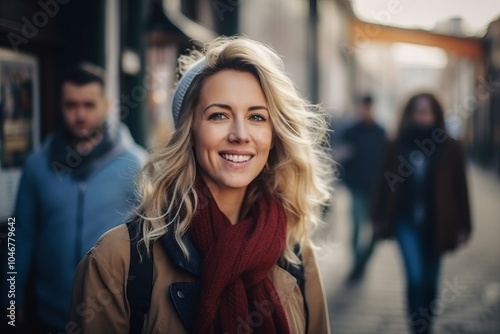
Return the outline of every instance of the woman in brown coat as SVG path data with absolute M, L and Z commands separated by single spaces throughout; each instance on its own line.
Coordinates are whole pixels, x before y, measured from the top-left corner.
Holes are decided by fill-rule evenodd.
M 329 197 L 328 181 L 330 177 L 328 154 L 322 146 L 327 128 L 323 116 L 299 97 L 291 80 L 285 75 L 281 59 L 268 47 L 245 38 L 221 38 L 208 45 L 204 54 L 195 51 L 179 59 L 179 67 L 182 77 L 174 93 L 172 111 L 176 128 L 167 144 L 153 152 L 139 178 L 141 201 L 134 221 L 106 233 L 79 265 L 74 285 L 71 325 L 85 333 L 330 333 L 325 298 L 308 236 L 318 219 L 319 208 Z M 142 265 L 138 265 L 138 254 L 143 257 Z M 143 280 L 147 271 L 152 275 Z
M 373 208 L 372 216 L 376 237 L 383 238 L 396 237 L 401 251 L 407 278 L 407 296 L 409 320 L 412 330 L 416 333 L 429 333 L 435 305 L 431 304 L 436 297 L 441 256 L 446 252 L 454 249 L 469 238 L 471 231 L 470 217 L 465 168 L 464 153 L 459 143 L 447 135 L 444 129 L 444 120 L 443 109 L 433 94 L 423 93 L 410 98 L 404 109 L 397 137 L 389 146 Z

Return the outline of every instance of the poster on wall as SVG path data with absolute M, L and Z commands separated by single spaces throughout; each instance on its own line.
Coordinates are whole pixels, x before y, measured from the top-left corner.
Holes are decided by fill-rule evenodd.
M 38 64 L 35 57 L 10 51 L 0 48 L 0 224 L 5 223 L 13 213 L 16 196 L 23 165 L 31 152 L 39 146 L 39 97 Z

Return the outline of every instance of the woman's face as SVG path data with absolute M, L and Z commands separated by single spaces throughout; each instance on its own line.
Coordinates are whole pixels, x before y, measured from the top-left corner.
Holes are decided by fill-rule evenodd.
M 433 126 L 436 120 L 432 108 L 431 101 L 426 97 L 420 97 L 416 99 L 415 108 L 413 114 L 413 119 L 416 124 L 423 127 L 428 127 Z
M 227 188 L 240 188 L 245 189 L 258 175 L 263 169 L 268 158 L 272 145 L 273 130 L 265 97 L 259 82 L 251 73 L 232 70 L 224 70 L 209 77 L 205 80 L 200 93 L 200 99 L 195 111 L 192 132 L 195 155 L 202 171 L 202 176 L 207 184 L 211 185 L 216 184 L 220 189 Z

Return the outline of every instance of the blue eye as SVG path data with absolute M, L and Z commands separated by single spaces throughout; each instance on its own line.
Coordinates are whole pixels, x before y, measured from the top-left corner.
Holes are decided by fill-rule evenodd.
M 219 120 L 223 120 L 227 118 L 223 113 L 215 113 L 211 114 L 208 118 L 210 120 L 218 121 Z
M 253 121 L 261 122 L 266 121 L 266 118 L 264 116 L 257 114 L 253 114 L 255 115 L 251 115 L 249 119 Z

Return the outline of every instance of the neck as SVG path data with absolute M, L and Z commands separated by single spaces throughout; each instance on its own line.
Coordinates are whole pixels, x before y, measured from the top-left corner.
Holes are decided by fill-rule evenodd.
M 75 148 L 79 153 L 87 153 L 93 150 L 102 140 L 104 136 L 103 135 L 102 131 L 94 131 L 92 134 L 87 137 L 83 138 L 77 138 L 73 137 L 71 140 L 71 146 Z
M 242 204 L 246 193 L 246 188 L 224 188 L 220 186 L 213 182 L 206 182 L 208 187 L 218 206 L 222 213 L 224 213 L 233 225 L 238 224 Z

